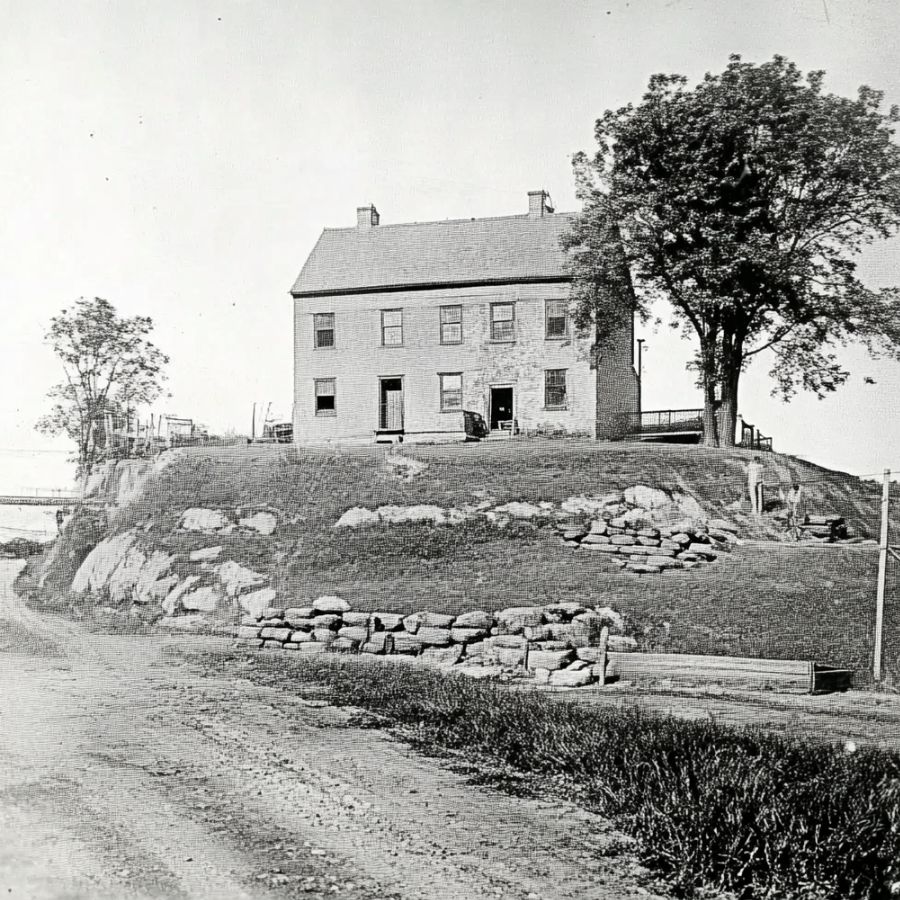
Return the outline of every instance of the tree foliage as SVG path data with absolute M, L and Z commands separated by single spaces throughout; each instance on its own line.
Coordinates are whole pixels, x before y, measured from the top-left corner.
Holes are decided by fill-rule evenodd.
M 65 380 L 52 388 L 48 395 L 52 403 L 51 411 L 37 422 L 37 430 L 52 434 L 65 434 L 76 443 L 79 474 L 87 473 L 107 440 L 105 425 L 108 416 L 129 416 L 159 396 L 168 358 L 147 339 L 153 328 L 152 319 L 143 316 L 121 317 L 107 300 L 81 298 L 52 319 L 46 338 L 62 365 Z
M 852 339 L 865 342 L 873 354 L 900 355 L 900 300 L 897 289 L 871 290 L 858 279 L 854 258 L 868 243 L 891 236 L 900 224 L 900 150 L 893 140 L 893 127 L 900 117 L 897 107 L 882 111 L 883 94 L 863 86 L 854 100 L 823 92 L 823 71 L 804 74 L 783 56 L 756 66 L 734 55 L 722 74 L 709 74 L 691 90 L 681 75 L 653 75 L 641 103 L 606 112 L 596 123 L 597 152 L 591 157 L 579 152 L 574 159 L 577 189 L 584 206 L 565 242 L 572 251 L 573 293 L 579 323 L 597 325 L 601 338 L 634 311 L 646 319 L 658 299 L 672 304 L 673 324 L 696 342 L 693 364 L 704 392 L 707 443 L 733 441 L 740 374 L 754 356 L 770 349 L 775 392 L 788 399 L 801 387 L 822 396 L 847 380 L 834 349 Z

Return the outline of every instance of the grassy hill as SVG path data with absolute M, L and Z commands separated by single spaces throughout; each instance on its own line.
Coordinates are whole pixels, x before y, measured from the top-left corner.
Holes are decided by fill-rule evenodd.
M 418 474 L 406 477 L 383 446 L 325 449 L 249 447 L 187 452 L 152 478 L 143 495 L 112 520 L 113 531 L 142 523 L 151 541 L 182 554 L 211 543 L 223 543 L 230 558 L 270 575 L 285 604 L 324 593 L 339 593 L 360 609 L 459 611 L 555 600 L 601 601 L 626 612 L 643 644 L 660 649 L 783 657 L 804 657 L 869 669 L 878 550 L 870 545 L 809 547 L 786 543 L 745 544 L 711 565 L 645 576 L 619 570 L 602 553 L 576 552 L 562 544 L 551 528 L 518 521 L 502 529 L 480 519 L 453 526 L 410 524 L 335 530 L 334 523 L 348 508 L 422 504 L 457 507 L 479 501 L 555 501 L 643 484 L 691 495 L 713 516 L 727 517 L 740 525 L 743 538 L 784 541 L 786 536 L 770 517 L 758 523 L 746 513 L 744 468 L 752 453 L 695 447 L 560 440 L 512 440 L 507 442 L 408 447 L 402 455 L 422 467 Z M 797 480 L 805 486 L 809 512 L 840 512 L 861 537 L 877 535 L 880 486 L 783 455 L 762 454 L 771 498 Z M 273 537 L 211 537 L 175 531 L 181 512 L 193 506 L 249 510 L 265 506 L 278 511 L 281 524 Z M 900 618 L 888 621 L 889 667 L 900 667 Z

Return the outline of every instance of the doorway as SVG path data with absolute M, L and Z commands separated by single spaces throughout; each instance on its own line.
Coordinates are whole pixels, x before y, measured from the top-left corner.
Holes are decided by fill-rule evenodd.
M 514 414 L 514 393 L 512 387 L 490 387 L 490 430 L 508 430 L 512 431 Z
M 402 432 L 404 427 L 403 420 L 403 377 L 385 377 L 380 379 L 379 402 L 379 430 L 383 431 Z

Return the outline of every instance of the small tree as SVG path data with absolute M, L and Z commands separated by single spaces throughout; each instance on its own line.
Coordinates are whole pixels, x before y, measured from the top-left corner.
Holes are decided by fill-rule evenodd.
M 150 403 L 159 396 L 168 358 L 146 338 L 153 329 L 152 319 L 142 316 L 120 317 L 110 302 L 100 298 L 82 298 L 52 319 L 46 338 L 63 367 L 65 380 L 51 389 L 48 395 L 53 403 L 50 413 L 41 418 L 36 426 L 39 431 L 51 434 L 65 434 L 76 443 L 78 476 L 89 473 L 108 437 L 104 424 L 108 416 L 130 416 L 140 407 Z
M 653 302 L 664 298 L 674 310 L 673 325 L 697 342 L 693 365 L 704 395 L 705 442 L 713 445 L 734 443 L 740 375 L 754 356 L 771 348 L 776 393 L 789 400 L 799 387 L 823 396 L 848 378 L 832 350 L 852 339 L 862 339 L 873 354 L 897 354 L 900 347 L 900 303 L 897 289 L 869 290 L 856 278 L 853 258 L 867 243 L 890 236 L 900 224 L 900 148 L 891 140 L 898 107 L 881 112 L 882 94 L 863 86 L 855 100 L 822 93 L 823 72 L 802 73 L 782 56 L 758 66 L 733 56 L 724 73 L 708 76 L 691 91 L 681 75 L 654 75 L 640 104 L 606 112 L 596 123 L 597 153 L 591 158 L 580 152 L 573 160 L 582 210 L 565 242 L 572 251 L 573 295 L 579 325 L 595 324 L 601 338 L 635 311 L 646 320 Z

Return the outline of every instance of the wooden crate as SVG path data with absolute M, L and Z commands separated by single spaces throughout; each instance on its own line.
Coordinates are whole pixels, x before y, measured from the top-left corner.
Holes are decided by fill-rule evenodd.
M 845 690 L 850 687 L 852 671 L 806 661 L 761 659 L 753 658 L 666 653 L 611 652 L 607 656 L 606 682 L 615 679 L 642 681 L 670 680 L 685 683 L 718 683 L 735 687 L 768 688 L 783 691 L 795 691 L 812 693 Z

